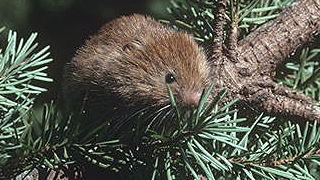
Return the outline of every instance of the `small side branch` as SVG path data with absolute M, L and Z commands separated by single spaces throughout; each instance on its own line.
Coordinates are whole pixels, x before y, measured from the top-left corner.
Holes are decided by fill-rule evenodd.
M 223 48 L 224 30 L 223 31 L 224 22 L 224 18 L 226 10 L 226 0 L 220 0 L 217 4 L 215 11 L 216 12 L 215 17 L 214 26 L 213 24 L 214 29 L 213 30 L 212 49 L 212 58 L 214 59 L 220 57 L 221 57 Z
M 228 59 L 232 61 L 232 62 L 236 62 L 237 58 L 236 57 L 236 52 L 238 41 L 238 24 L 239 8 L 239 4 L 238 0 L 235 0 L 236 2 L 237 3 L 232 3 L 232 15 L 231 19 L 230 28 L 227 38 L 227 52 L 226 57 L 227 55 Z M 234 0 L 233 1 L 230 2 L 233 2 Z
M 247 162 L 246 159 L 228 159 L 230 162 L 235 163 L 239 163 L 249 165 L 254 165 L 263 166 L 272 167 L 280 165 L 284 165 L 292 163 L 298 159 L 305 158 L 309 158 L 314 155 L 318 155 L 320 153 L 320 149 L 317 149 L 313 148 L 305 154 L 303 155 L 297 155 L 292 157 L 288 157 L 283 159 L 267 162 Z
M 241 92 L 243 99 L 251 105 L 259 110 L 263 110 L 266 113 L 282 117 L 291 117 L 295 119 L 299 119 L 301 118 L 311 120 L 315 120 L 320 121 L 320 113 L 319 108 L 309 103 L 315 102 L 311 99 L 301 94 L 297 94 L 293 99 L 294 93 L 289 91 L 283 91 L 282 87 L 275 88 L 277 89 L 271 87 L 267 88 L 259 86 L 252 84 L 248 84 L 242 88 Z

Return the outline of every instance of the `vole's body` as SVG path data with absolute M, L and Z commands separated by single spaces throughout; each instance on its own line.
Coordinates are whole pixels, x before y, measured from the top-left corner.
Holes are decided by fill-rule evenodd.
M 94 100 L 104 102 L 112 99 L 124 106 L 132 107 L 153 105 L 156 106 L 162 106 L 170 103 L 169 96 L 167 89 L 167 83 L 171 87 L 177 102 L 184 107 L 196 106 L 203 88 L 209 84 L 209 70 L 205 54 L 201 51 L 191 35 L 184 32 L 179 32 L 161 24 L 151 18 L 140 15 L 132 15 L 117 19 L 108 23 L 102 27 L 98 33 L 85 43 L 83 47 L 79 49 L 71 62 L 67 65 L 66 72 L 66 87 L 65 91 L 68 99 L 76 100 L 79 91 L 87 91 L 91 94 L 99 94 L 99 98 Z

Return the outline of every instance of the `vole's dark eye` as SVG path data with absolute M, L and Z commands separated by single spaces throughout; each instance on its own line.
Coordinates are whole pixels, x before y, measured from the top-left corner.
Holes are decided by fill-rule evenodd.
M 166 74 L 165 78 L 165 82 L 169 84 L 170 84 L 176 81 L 176 80 L 173 74 L 171 73 L 167 73 L 169 74 Z

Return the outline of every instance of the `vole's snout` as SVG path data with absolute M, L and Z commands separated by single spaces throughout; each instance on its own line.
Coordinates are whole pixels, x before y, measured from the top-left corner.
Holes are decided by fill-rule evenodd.
M 182 92 L 181 95 L 183 105 L 189 108 L 194 108 L 194 110 L 198 106 L 201 95 L 201 93 L 194 91 L 190 90 L 186 90 Z

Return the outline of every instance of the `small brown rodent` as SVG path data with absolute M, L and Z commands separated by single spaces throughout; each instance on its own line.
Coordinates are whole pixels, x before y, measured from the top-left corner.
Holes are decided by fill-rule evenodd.
M 124 16 L 117 19 L 106 24 L 77 51 L 75 56 L 66 68 L 65 79 L 66 77 L 65 90 L 66 98 L 75 101 L 82 92 L 87 91 L 90 95 L 88 100 L 97 101 L 114 109 L 114 103 L 124 106 L 131 107 L 155 106 L 159 107 L 170 104 L 169 96 L 167 88 L 168 83 L 172 90 L 178 105 L 181 107 L 196 107 L 203 89 L 209 84 L 209 68 L 205 53 L 199 47 L 192 36 L 185 32 L 178 31 L 163 25 L 151 18 L 143 15 L 134 14 L 129 16 Z

